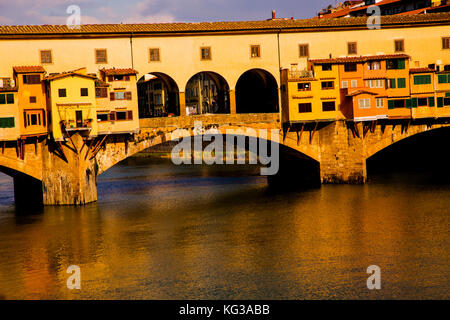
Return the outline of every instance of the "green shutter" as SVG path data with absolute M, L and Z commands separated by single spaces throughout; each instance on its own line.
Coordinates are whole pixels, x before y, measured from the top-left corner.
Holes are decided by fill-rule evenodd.
M 438 97 L 437 100 L 437 106 L 438 108 L 442 108 L 444 105 L 444 98 L 442 97 Z
M 425 75 L 423 76 L 424 78 L 424 84 L 431 84 L 431 75 Z
M 447 75 L 448 79 L 447 77 L 447 83 L 450 83 L 450 74 Z
M 442 75 L 438 75 L 438 83 L 445 83 L 449 82 L 447 80 L 447 75 L 443 74 Z
M 406 79 L 404 78 L 398 78 L 397 81 L 397 87 L 400 88 L 406 88 Z
M 412 98 L 411 100 L 412 104 L 412 108 L 417 108 L 418 104 L 418 99 L 416 98 Z
M 445 97 L 450 97 L 450 92 L 447 92 L 445 95 Z
M 0 94 L 0 104 L 6 104 L 6 96 L 4 94 Z
M 395 102 L 393 101 L 395 100 L 388 100 L 388 109 L 394 109 Z
M 422 77 L 420 76 L 414 76 L 414 85 L 418 85 L 422 84 Z
M 7 94 L 7 104 L 14 104 L 14 95 L 12 94 Z
M 399 59 L 398 62 L 398 69 L 405 69 L 405 60 L 403 59 Z
M 13 117 L 9 117 L 11 118 L 0 118 L 0 128 L 14 128 L 15 126 L 15 122 Z
M 412 99 L 406 99 L 406 108 L 412 108 Z
M 397 88 L 396 87 L 396 79 L 389 79 L 390 83 L 389 87 L 393 89 Z
M 429 107 L 434 107 L 435 105 L 435 101 L 434 97 L 429 97 L 428 99 L 428 103 Z

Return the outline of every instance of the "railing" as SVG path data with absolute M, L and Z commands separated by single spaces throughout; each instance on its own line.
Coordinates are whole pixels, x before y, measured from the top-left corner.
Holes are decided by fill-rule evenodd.
M 314 78 L 314 74 L 312 71 L 304 70 L 296 71 L 298 70 L 290 70 L 288 74 L 289 79 L 295 79 L 310 78 Z

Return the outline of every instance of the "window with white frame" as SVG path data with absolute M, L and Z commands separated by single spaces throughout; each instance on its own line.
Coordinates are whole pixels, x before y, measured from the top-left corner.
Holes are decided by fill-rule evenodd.
M 376 98 L 376 107 L 379 108 L 384 108 L 384 99 L 382 98 Z
M 358 100 L 359 106 L 359 108 L 362 109 L 369 109 L 371 107 L 370 104 L 370 99 L 360 99 Z
M 357 86 L 357 80 L 351 80 L 351 88 L 356 88 Z
M 367 64 L 368 68 L 368 70 L 380 70 L 381 68 L 381 63 L 378 61 L 372 61 Z
M 383 88 L 384 85 L 383 84 L 384 81 L 382 80 L 366 80 L 366 87 L 373 88 Z
M 343 89 L 348 88 L 348 81 L 342 81 L 342 88 L 345 88 Z

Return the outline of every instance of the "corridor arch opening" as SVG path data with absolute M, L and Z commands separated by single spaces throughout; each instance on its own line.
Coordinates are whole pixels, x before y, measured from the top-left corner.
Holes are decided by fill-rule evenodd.
M 168 75 L 160 72 L 150 72 L 141 77 L 137 83 L 138 94 L 139 116 L 141 118 L 169 117 L 178 116 L 180 115 L 180 110 L 179 89 L 175 80 Z
M 205 71 L 196 74 L 190 78 L 186 85 L 185 95 L 186 105 L 186 115 L 209 114 L 230 114 L 230 103 L 229 86 L 225 78 L 215 72 Z
M 241 75 L 236 84 L 236 113 L 275 113 L 279 111 L 279 100 L 278 85 L 274 76 L 266 70 L 260 69 L 253 69 L 247 71 Z

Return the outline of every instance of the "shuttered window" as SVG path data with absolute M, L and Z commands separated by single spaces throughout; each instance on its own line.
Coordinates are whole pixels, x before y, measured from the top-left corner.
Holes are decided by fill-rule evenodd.
M 445 49 L 450 49 L 450 37 L 443 37 L 442 40 L 442 48 Z
M 309 57 L 309 44 L 300 44 L 299 47 L 299 57 Z
M 0 94 L 0 104 L 14 104 L 14 95 L 12 94 Z
M 357 43 L 355 42 L 348 42 L 347 47 L 348 45 L 348 53 L 349 55 L 353 55 L 357 54 Z
M 152 62 L 159 62 L 160 60 L 160 49 L 158 48 L 150 48 L 149 51 L 149 61 Z
M 418 76 L 414 76 L 414 84 L 416 85 L 420 85 L 431 84 L 431 75 L 416 75 Z
M 0 118 L 0 128 L 14 128 L 15 126 L 15 121 L 14 117 L 7 117 L 5 118 Z
M 435 98 L 433 97 L 429 97 L 428 100 L 428 106 L 430 107 L 434 107 L 435 105 Z
M 395 52 L 404 52 L 404 40 L 402 39 L 400 40 L 395 40 L 394 46 L 395 48 Z
M 298 106 L 299 113 L 307 113 L 312 112 L 312 104 L 310 103 L 299 103 Z
M 96 63 L 99 64 L 106 64 L 107 62 L 107 50 L 105 49 L 96 49 L 95 51 Z
M 397 80 L 397 84 L 398 88 L 406 88 L 406 79 L 404 78 L 398 78 Z
M 26 84 L 40 84 L 40 75 L 23 75 L 23 83 Z
M 107 88 L 103 87 L 99 87 L 97 88 L 96 89 L 96 98 L 106 98 L 107 96 Z

